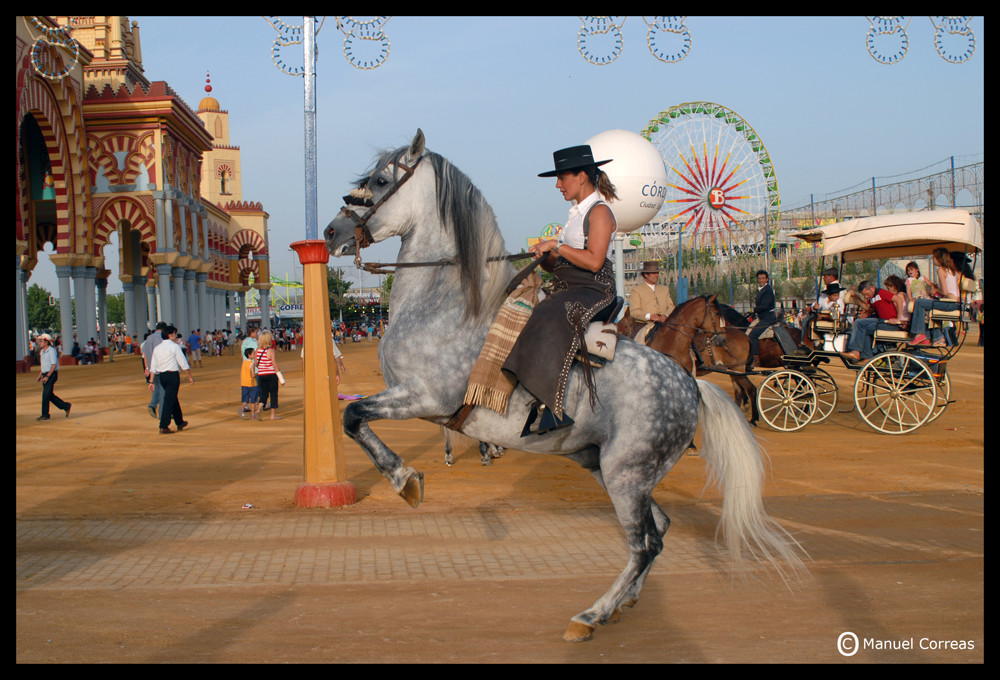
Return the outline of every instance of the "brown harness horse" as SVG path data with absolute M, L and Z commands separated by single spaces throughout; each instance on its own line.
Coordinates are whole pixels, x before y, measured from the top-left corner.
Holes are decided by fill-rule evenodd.
M 722 318 L 730 320 L 725 326 L 725 335 L 720 338 L 709 339 L 703 336 L 697 337 L 692 347 L 704 363 L 724 370 L 732 379 L 735 399 L 738 404 L 750 403 L 752 413 L 750 423 L 755 426 L 759 417 L 756 400 L 756 388 L 744 373 L 750 352 L 750 344 L 746 332 L 745 318 L 733 309 L 716 302 L 717 311 Z M 780 368 L 784 366 L 782 357 L 785 353 L 778 341 L 773 338 L 760 338 L 756 365 L 762 368 Z M 794 343 L 804 345 L 811 350 L 814 346 L 810 337 L 804 337 L 799 329 L 794 327 L 787 327 L 787 332 Z M 738 317 L 743 323 L 737 324 L 734 317 Z M 710 368 L 702 372 L 710 372 Z
M 696 338 L 700 336 L 714 337 L 721 334 L 724 325 L 721 321 L 715 304 L 715 295 L 695 297 L 676 307 L 664 322 L 655 322 L 644 340 L 646 345 L 672 358 L 693 376 L 695 372 L 695 360 L 690 351 Z M 633 339 L 641 325 L 626 313 L 616 326 L 619 333 Z
M 757 389 L 744 372 L 749 352 L 749 342 L 744 329 L 725 324 L 723 308 L 716 300 L 716 295 L 695 297 L 675 308 L 666 322 L 656 323 L 647 334 L 645 344 L 675 359 L 688 371 L 700 376 L 709 373 L 724 373 L 731 377 L 736 404 L 751 403 L 751 423 L 755 427 L 759 418 L 756 401 Z M 761 367 L 781 367 L 783 351 L 777 340 L 766 338 L 759 341 L 758 361 Z M 619 332 L 633 339 L 640 325 L 626 313 L 618 325 Z M 798 329 L 789 328 L 792 339 L 798 343 L 800 336 Z M 706 301 L 704 309 L 692 304 L 700 300 Z M 698 356 L 696 367 L 693 353 Z

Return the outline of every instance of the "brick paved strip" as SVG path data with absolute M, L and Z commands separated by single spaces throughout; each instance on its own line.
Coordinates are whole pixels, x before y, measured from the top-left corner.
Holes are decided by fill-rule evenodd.
M 16 520 L 16 589 L 102 589 L 422 580 L 426 579 L 501 580 L 569 577 L 579 573 L 615 575 L 625 564 L 622 534 L 610 508 L 578 508 L 561 511 L 492 511 L 446 514 L 420 513 L 359 516 L 347 513 L 264 513 L 205 519 L 149 517 L 115 520 Z M 924 493 L 863 498 L 836 496 L 770 501 L 771 511 L 792 531 L 817 563 L 927 561 L 983 556 L 983 496 Z M 682 573 L 724 569 L 728 563 L 713 546 L 715 509 L 703 504 L 668 509 L 674 521 L 653 573 Z M 880 528 L 878 516 L 912 515 L 922 530 L 893 536 L 888 521 Z M 951 521 L 958 516 L 968 527 L 957 532 Z

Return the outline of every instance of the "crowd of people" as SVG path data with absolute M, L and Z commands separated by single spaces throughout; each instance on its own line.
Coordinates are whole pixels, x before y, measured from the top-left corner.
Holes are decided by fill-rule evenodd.
M 881 286 L 870 280 L 865 280 L 850 288 L 844 287 L 838 279 L 836 268 L 824 270 L 822 276 L 825 287 L 814 304 L 803 311 L 799 318 L 804 337 L 809 333 L 813 322 L 818 318 L 838 320 L 846 314 L 845 302 L 849 300 L 857 307 L 855 316 L 843 355 L 854 362 L 874 357 L 874 337 L 877 330 L 907 331 L 909 335 L 908 344 L 915 346 L 949 347 L 958 342 L 956 326 L 947 322 L 941 326 L 928 326 L 928 312 L 932 310 L 953 311 L 960 309 L 962 300 L 969 297 L 962 284 L 963 280 L 974 281 L 972 270 L 959 254 L 938 247 L 932 254 L 933 270 L 930 279 L 922 273 L 917 262 L 911 261 L 905 267 L 906 279 L 893 275 L 886 277 Z M 980 326 L 980 346 L 983 342 L 982 297 L 977 294 L 974 300 L 969 301 L 969 308 Z
M 241 366 L 241 417 L 258 419 L 264 410 L 269 410 L 271 420 L 278 420 L 278 388 L 285 383 L 277 357 L 277 352 L 301 350 L 304 345 L 302 328 L 291 326 L 270 331 L 252 327 L 246 336 L 223 329 L 204 332 L 197 328 L 187 334 L 165 322 L 159 322 L 141 341 L 118 328 L 109 328 L 109 353 L 138 353 L 142 359 L 143 378 L 150 393 L 147 411 L 158 422 L 160 434 L 171 434 L 182 430 L 189 424 L 184 419 L 179 397 L 180 377 L 185 373 L 190 384 L 194 383 L 191 367 L 203 368 L 205 356 L 223 356 L 227 349 L 232 356 L 238 348 L 244 359 Z M 63 349 L 61 336 L 42 333 L 29 336 L 29 354 L 41 369 L 37 380 L 43 387 L 41 421 L 49 420 L 52 405 L 69 415 L 71 404 L 60 399 L 54 391 Z M 335 327 L 334 357 L 341 373 L 346 371 L 342 353 L 337 345 L 352 335 L 358 342 L 362 337 L 380 335 L 374 327 L 362 330 L 338 323 Z M 93 338 L 81 347 L 74 334 L 74 343 L 70 355 L 81 365 L 96 363 L 99 349 Z
M 183 430 L 186 425 L 178 396 L 182 371 L 193 385 L 192 366 L 203 367 L 203 356 L 222 356 L 227 347 L 232 355 L 238 345 L 243 359 L 240 370 L 241 402 L 239 415 L 256 421 L 265 409 L 270 411 L 270 420 L 278 420 L 278 389 L 284 382 L 277 353 L 303 349 L 305 340 L 300 326 L 261 331 L 254 326 L 246 337 L 223 330 L 204 332 L 196 328 L 187 335 L 162 321 L 141 341 L 116 328 L 108 331 L 113 350 L 141 353 L 144 377 L 151 395 L 147 410 L 158 422 L 161 435 Z M 934 271 L 928 279 L 915 261 L 906 264 L 906 278 L 888 276 L 880 287 L 868 279 L 848 288 L 839 281 L 835 267 L 822 272 L 823 288 L 815 302 L 801 310 L 796 317 L 806 338 L 817 318 L 839 320 L 847 314 L 849 300 L 855 314 L 843 355 L 856 362 L 874 357 L 876 330 L 907 330 L 910 345 L 947 347 L 958 342 L 955 326 L 929 327 L 926 320 L 928 310 L 957 310 L 964 296 L 962 282 L 973 274 L 962 259 L 941 247 L 933 252 Z M 62 350 L 61 339 L 44 333 L 30 338 L 30 351 L 42 367 L 38 379 L 43 385 L 42 413 L 38 420 L 48 420 L 51 404 L 69 414 L 71 405 L 54 394 Z M 645 284 L 634 287 L 628 308 L 636 321 L 648 323 L 664 320 L 674 306 L 667 288 L 659 284 L 656 262 L 645 262 L 642 273 Z M 753 350 L 762 331 L 778 322 L 784 315 L 776 313 L 774 293 L 766 272 L 757 272 L 758 290 L 753 309 L 758 322 L 748 333 Z M 355 342 L 381 337 L 381 325 L 333 323 L 333 351 L 340 373 L 346 371 L 339 345 L 349 339 Z M 71 355 L 81 364 L 95 363 L 100 352 L 93 338 L 81 346 L 75 336 Z M 968 305 L 979 326 L 979 345 L 984 346 L 984 305 L 980 294 Z M 565 425 L 561 414 L 542 431 Z M 752 351 L 746 364 L 750 365 L 756 352 Z M 808 352 L 803 344 L 795 351 Z M 547 395 L 556 404 L 559 396 Z M 573 248 L 559 243 L 567 251 Z

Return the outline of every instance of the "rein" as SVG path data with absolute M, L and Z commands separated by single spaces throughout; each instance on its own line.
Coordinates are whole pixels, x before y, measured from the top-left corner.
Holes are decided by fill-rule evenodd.
M 712 325 L 714 331 L 710 334 L 700 329 L 704 324 L 706 318 L 710 316 L 709 308 L 706 302 L 703 318 L 701 324 L 697 325 L 681 324 L 675 321 L 668 320 L 660 323 L 663 326 L 669 328 L 694 341 L 699 332 L 704 333 L 708 336 L 710 341 L 719 335 L 724 335 L 724 331 L 716 330 L 716 325 L 714 319 Z M 694 330 L 694 334 L 689 334 L 680 329 L 690 329 Z M 647 342 L 653 338 L 651 333 L 647 338 Z
M 413 175 L 424 155 L 420 155 L 410 167 L 402 162 L 398 162 L 398 167 L 404 170 L 403 176 L 376 202 L 371 201 L 373 194 L 367 187 L 356 189 L 343 198 L 345 203 L 340 212 L 354 222 L 356 251 L 355 258 L 355 266 L 373 274 L 390 274 L 394 272 L 386 268 L 452 266 L 456 264 L 454 258 L 443 258 L 433 261 L 399 262 L 384 263 L 380 262 L 361 263 L 361 250 L 373 244 L 374 240 L 366 224 L 375 214 Z M 508 288 L 508 294 L 541 262 L 540 258 L 517 275 Z M 523 254 L 488 257 L 488 261 L 506 260 L 511 261 L 531 256 Z M 357 206 L 370 208 L 363 216 L 359 216 L 349 206 Z
M 388 267 L 396 268 L 415 267 L 425 267 L 452 266 L 456 265 L 456 261 L 452 258 L 443 258 L 438 260 L 430 261 L 396 262 L 375 262 L 365 263 L 358 265 L 367 272 L 375 274 L 389 274 L 393 273 Z M 498 256 L 492 256 L 486 259 L 489 261 L 497 261 L 504 260 L 511 261 L 530 257 L 530 255 L 521 253 L 517 254 Z M 359 247 L 365 247 L 371 244 L 367 244 Z

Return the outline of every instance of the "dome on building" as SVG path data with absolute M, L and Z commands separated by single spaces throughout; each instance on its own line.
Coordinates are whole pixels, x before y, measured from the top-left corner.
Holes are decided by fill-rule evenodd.
M 219 102 L 213 97 L 208 96 L 201 100 L 199 107 L 199 111 L 219 111 L 221 110 Z

